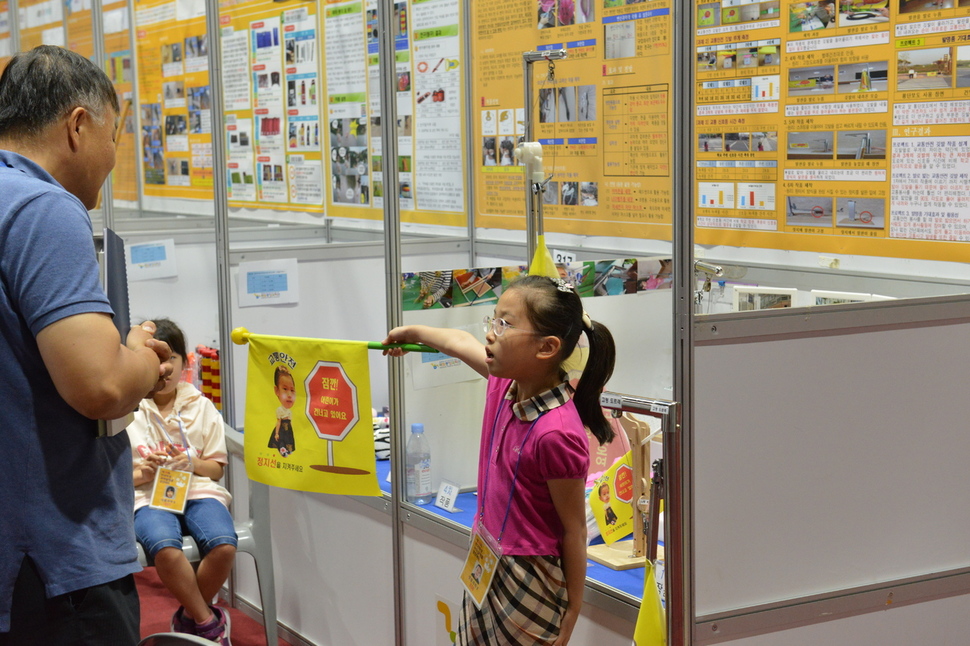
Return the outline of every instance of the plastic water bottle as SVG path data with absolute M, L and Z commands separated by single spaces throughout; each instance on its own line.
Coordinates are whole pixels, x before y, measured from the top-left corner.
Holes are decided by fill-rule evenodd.
M 431 460 L 429 444 L 424 434 L 424 424 L 416 423 L 411 425 L 411 434 L 406 445 L 406 496 L 408 501 L 420 505 L 425 505 L 432 501 Z

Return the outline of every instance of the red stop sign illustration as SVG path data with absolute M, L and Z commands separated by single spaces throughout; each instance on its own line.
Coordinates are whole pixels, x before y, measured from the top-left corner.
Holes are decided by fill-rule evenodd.
M 631 503 L 633 496 L 633 471 L 630 466 L 623 464 L 618 467 L 615 476 L 614 486 L 616 499 L 626 503 Z
M 318 361 L 305 380 L 306 400 L 306 415 L 318 436 L 322 439 L 341 441 L 359 420 L 356 387 L 348 377 L 340 363 L 322 361 Z

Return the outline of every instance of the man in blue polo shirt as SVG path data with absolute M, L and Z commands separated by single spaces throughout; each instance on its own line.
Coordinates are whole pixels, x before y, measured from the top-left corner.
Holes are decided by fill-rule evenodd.
M 96 206 L 100 187 L 115 163 L 114 131 L 118 117 L 118 99 L 107 75 L 84 57 L 59 47 L 43 46 L 13 57 L 0 77 L 0 447 L 0 646 L 27 644 L 49 646 L 85 644 L 132 646 L 139 637 L 138 601 L 132 574 L 139 569 L 132 526 L 132 470 L 127 433 L 98 438 L 98 419 L 118 419 L 136 408 L 140 399 L 161 386 L 161 378 L 171 371 L 169 346 L 153 339 L 154 324 L 132 328 L 123 345 L 111 319 L 112 311 L 101 287 L 88 210 Z

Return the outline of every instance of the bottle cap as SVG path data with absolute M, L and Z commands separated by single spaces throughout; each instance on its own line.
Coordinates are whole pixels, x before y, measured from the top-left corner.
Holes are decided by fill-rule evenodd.
M 424 432 L 424 428 L 423 424 L 419 423 L 415 423 L 411 425 L 411 432 L 416 434 L 420 434 Z

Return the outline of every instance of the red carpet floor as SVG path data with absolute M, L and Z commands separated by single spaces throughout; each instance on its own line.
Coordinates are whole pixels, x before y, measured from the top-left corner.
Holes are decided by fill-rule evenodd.
M 140 598 L 141 614 L 141 637 L 161 632 L 169 632 L 171 619 L 179 604 L 158 578 L 154 568 L 149 567 L 136 574 L 135 579 Z M 266 646 L 265 632 L 262 625 L 237 609 L 228 608 L 223 601 L 220 606 L 229 611 L 231 620 L 231 639 L 233 646 Z M 289 646 L 288 642 L 280 638 L 278 646 Z

